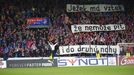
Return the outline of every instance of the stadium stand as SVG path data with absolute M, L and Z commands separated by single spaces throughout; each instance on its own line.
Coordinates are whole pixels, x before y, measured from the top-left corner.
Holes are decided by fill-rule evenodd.
M 118 43 L 133 43 L 134 41 L 134 11 L 129 12 L 78 12 L 68 13 L 65 8 L 66 4 L 67 3 L 71 1 L 65 2 L 60 2 L 60 0 L 56 0 L 56 2 L 51 2 L 54 0 L 42 0 L 38 1 L 39 0 L 33 0 L 33 2 L 32 2 L 28 0 L 24 0 L 21 2 L 18 0 L 13 0 L 15 1 L 10 0 L 6 0 L 6 4 L 3 0 L 1 2 L 0 9 L 1 7 L 0 14 L 0 57 L 2 57 L 6 54 L 9 57 L 48 57 L 50 53 L 50 48 L 47 42 L 49 41 L 54 42 L 59 42 L 58 46 L 62 45 L 111 45 L 115 45 Z M 110 24 L 123 24 L 127 25 L 125 30 L 116 31 L 112 31 L 106 32 L 107 31 L 90 32 L 72 33 L 71 30 L 71 25 L 74 24 L 97 24 L 101 25 Z M 52 23 L 51 27 L 45 28 L 26 28 L 27 22 L 27 18 L 34 18 L 41 17 L 41 18 L 45 17 L 49 17 L 51 19 Z M 79 1 L 75 0 L 73 0 L 72 3 L 77 2 L 75 3 L 79 3 Z M 42 4 L 37 5 L 37 2 Z M 52 4 L 48 6 L 47 5 L 47 4 Z M 109 3 L 108 1 L 105 3 Z M 57 45 L 56 49 L 58 49 Z M 113 0 L 108 0 L 111 1 Z

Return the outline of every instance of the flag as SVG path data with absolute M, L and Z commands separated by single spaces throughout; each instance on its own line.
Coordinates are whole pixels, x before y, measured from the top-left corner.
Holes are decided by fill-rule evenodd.
M 28 20 L 27 18 L 27 23 L 26 28 L 42 28 L 47 27 L 51 24 L 50 19 L 51 18 L 29 18 Z

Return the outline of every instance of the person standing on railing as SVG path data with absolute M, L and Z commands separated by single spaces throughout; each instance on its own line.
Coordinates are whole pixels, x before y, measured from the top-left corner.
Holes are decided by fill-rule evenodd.
M 5 60 L 9 59 L 8 58 L 9 49 L 8 46 L 4 45 L 4 48 L 3 55 L 4 53 L 3 58 Z
M 50 61 L 53 61 L 54 57 L 55 48 L 58 43 L 58 42 L 54 44 L 53 43 L 48 41 L 48 43 L 50 47 L 51 51 L 50 52 L 50 56 L 49 57 Z
M 131 55 L 131 53 L 133 49 L 132 47 L 128 46 L 126 53 L 126 58 L 129 58 Z
M 98 50 L 96 53 L 96 57 L 98 60 L 101 56 Z

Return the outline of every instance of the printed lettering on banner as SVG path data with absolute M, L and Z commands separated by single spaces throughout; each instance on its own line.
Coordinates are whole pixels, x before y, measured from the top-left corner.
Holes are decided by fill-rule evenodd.
M 103 4 L 98 4 L 90 5 L 86 5 L 72 4 L 67 4 L 66 7 L 66 11 L 69 12 L 81 12 L 85 11 L 92 12 L 109 12 L 120 11 L 124 11 L 124 6 L 122 5 L 117 5 Z
M 120 65 L 130 65 L 134 64 L 134 56 L 132 56 L 128 58 L 124 57 L 120 57 Z
M 117 53 L 117 46 L 115 45 L 72 45 L 68 46 L 61 46 L 59 47 L 60 55 L 70 54 L 81 53 L 96 53 L 96 51 L 98 51 L 102 54 L 112 54 Z
M 98 59 L 96 58 L 69 58 L 71 59 L 67 58 L 69 59 L 63 58 L 59 59 L 58 60 L 58 66 L 60 67 L 73 66 L 102 66 L 103 64 L 103 66 L 107 65 L 107 59 L 105 58 Z
M 114 31 L 121 30 L 125 30 L 125 24 L 109 24 L 105 25 L 91 24 L 80 24 L 76 25 L 71 25 L 71 30 L 73 33 L 82 32 L 88 32 L 101 31 Z
M 0 68 L 6 68 L 7 66 L 6 65 L 6 61 L 0 61 Z

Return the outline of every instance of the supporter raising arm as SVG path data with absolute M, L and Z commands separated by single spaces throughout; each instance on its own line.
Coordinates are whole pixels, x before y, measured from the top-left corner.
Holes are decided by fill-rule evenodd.
M 50 57 L 50 61 L 53 61 L 54 57 L 54 53 L 56 45 L 58 44 L 58 42 L 54 44 L 53 43 L 48 41 L 48 43 L 50 47 L 50 50 L 51 48 L 49 59 Z

